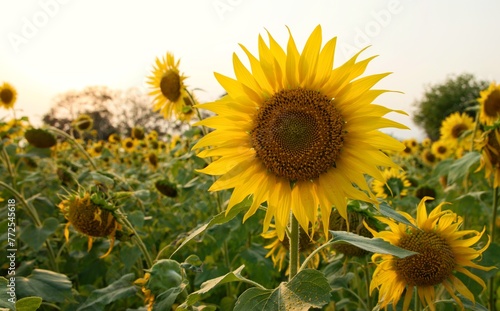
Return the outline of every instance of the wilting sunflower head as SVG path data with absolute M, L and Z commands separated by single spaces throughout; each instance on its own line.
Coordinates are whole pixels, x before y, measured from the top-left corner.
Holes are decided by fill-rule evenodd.
M 464 139 L 468 132 L 469 136 L 474 127 L 474 119 L 465 113 L 455 112 L 450 115 L 443 120 L 441 125 L 440 132 L 440 139 L 447 141 L 451 145 L 455 147 L 460 145 L 466 141 Z
M 478 171 L 484 168 L 486 178 L 488 179 L 493 175 L 493 187 L 496 188 L 500 186 L 500 127 L 486 132 L 482 135 L 481 140 L 478 145 L 480 149 L 482 154 L 481 159 L 481 164 L 477 171 Z
M 163 179 L 155 182 L 155 186 L 158 191 L 164 195 L 168 197 L 174 198 L 178 196 L 177 186 L 173 183 L 171 182 L 167 179 Z
M 7 109 L 13 108 L 14 105 L 17 99 L 17 92 L 15 88 L 11 85 L 8 83 L 4 82 L 0 87 L 0 107 Z
M 268 33 L 269 45 L 259 36 L 259 58 L 252 55 L 245 47 L 241 46 L 249 60 L 250 68 L 246 68 L 237 55 L 232 55 L 236 80 L 217 73 L 216 78 L 228 94 L 215 102 L 196 106 L 214 112 L 218 115 L 201 121 L 196 124 L 216 128 L 212 132 L 200 139 L 193 149 L 206 148 L 198 153 L 201 158 L 212 157 L 217 159 L 200 171 L 207 174 L 222 176 L 210 187 L 212 191 L 234 188 L 227 211 L 250 195 L 254 200 L 244 217 L 244 221 L 256 212 L 261 203 L 267 202 L 268 209 L 263 223 L 266 233 L 273 218 L 278 236 L 283 241 L 291 210 L 306 233 L 310 223 L 316 223 L 319 206 L 326 236 L 332 204 L 336 206 L 342 216 L 346 217 L 346 197 L 364 201 L 376 202 L 363 176 L 368 174 L 381 181 L 383 177 L 377 166 L 398 167 L 382 150 L 400 151 L 405 147 L 398 141 L 380 132 L 380 128 L 390 127 L 407 128 L 396 122 L 388 120 L 382 117 L 393 110 L 372 103 L 379 95 L 388 91 L 371 88 L 389 73 L 381 73 L 360 78 L 373 57 L 358 62 L 359 53 L 337 68 L 333 66 L 336 38 L 331 39 L 322 48 L 322 29 L 318 25 L 309 37 L 302 52 L 298 51 L 291 33 L 285 50 Z
M 428 214 L 426 210 L 425 202 L 432 198 L 424 196 L 417 208 L 416 219 L 404 212 L 399 212 L 416 227 L 405 225 L 384 217 L 376 217 L 388 226 L 389 230 L 378 232 L 366 226 L 371 231 L 375 238 L 381 238 L 399 247 L 419 253 L 404 258 L 400 258 L 385 254 L 374 254 L 371 259 L 377 266 L 370 287 L 371 292 L 377 287 L 379 291 L 379 307 L 383 308 L 391 304 L 395 307 L 404 291 L 406 290 L 403 306 L 404 311 L 408 310 L 415 289 L 424 307 L 428 306 L 430 310 L 435 311 L 434 302 L 441 297 L 436 297 L 435 286 L 443 286 L 451 297 L 463 308 L 461 300 L 455 295 L 456 291 L 471 301 L 475 302 L 473 294 L 454 273 L 461 273 L 477 282 L 484 288 L 486 287 L 484 281 L 465 268 L 473 268 L 487 271 L 495 267 L 483 267 L 472 261 L 480 257 L 490 244 L 489 239 L 481 249 L 472 248 L 483 236 L 485 229 L 481 232 L 473 230 L 459 230 L 463 222 L 462 218 L 450 210 L 442 210 L 442 206 L 447 203 L 441 203 Z
M 382 198 L 406 196 L 408 189 L 411 185 L 410 181 L 408 180 L 405 172 L 401 170 L 393 168 L 387 168 L 383 170 L 384 181 L 376 180 L 376 179 L 372 181 L 371 188 L 375 192 L 376 196 Z
M 25 137 L 28 142 L 32 145 L 37 148 L 50 148 L 56 145 L 57 141 L 54 135 L 46 130 L 42 129 L 38 129 L 32 128 L 25 132 Z
M 110 237 L 110 247 L 108 251 L 103 257 L 109 254 L 112 250 L 116 229 L 120 227 L 108 205 L 102 204 L 96 197 L 97 193 L 81 192 L 83 193 L 75 193 L 71 194 L 61 201 L 58 207 L 68 221 L 64 233 L 67 241 L 69 238 L 69 225 L 71 225 L 79 232 L 89 237 L 89 250 L 91 250 L 93 238 L 98 237 Z
M 82 132 L 89 131 L 92 129 L 93 125 L 93 121 L 92 117 L 86 114 L 81 114 L 73 121 L 73 125 L 76 130 Z
M 480 122 L 487 125 L 491 125 L 498 121 L 500 117 L 500 85 L 498 85 L 494 82 L 492 82 L 489 87 L 489 88 L 480 92 L 480 97 L 478 100 L 480 104 Z
M 152 75 L 148 77 L 148 83 L 152 90 L 149 95 L 154 96 L 154 103 L 153 110 L 158 111 L 167 119 L 171 118 L 173 115 L 181 120 L 189 120 L 192 114 L 192 102 L 184 84 L 185 76 L 179 72 L 180 59 L 176 61 L 172 53 L 167 52 L 166 56 L 162 59 L 156 58 L 156 65 L 153 69 Z

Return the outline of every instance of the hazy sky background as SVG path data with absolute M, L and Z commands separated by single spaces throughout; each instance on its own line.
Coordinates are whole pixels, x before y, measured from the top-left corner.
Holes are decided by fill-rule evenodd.
M 127 1 L 123 0 L 63 0 L 18 1 L 0 0 L 0 82 L 9 82 L 18 89 L 17 115 L 28 115 L 35 125 L 49 109 L 56 95 L 72 89 L 77 90 L 93 85 L 105 85 L 115 89 L 126 89 L 133 86 L 147 90 L 145 81 L 157 56 L 163 56 L 168 50 L 181 60 L 181 71 L 190 77 L 185 81 L 190 88 L 200 88 L 196 95 L 203 102 L 215 99 L 224 92 L 213 76 L 214 71 L 233 77 L 232 52 L 245 57 L 237 43 L 243 43 L 251 52 L 256 52 L 258 34 L 266 35 L 266 28 L 282 46 L 288 41 L 288 32 L 285 26 L 289 26 L 300 50 L 315 26 L 322 24 L 324 42 L 334 36 L 338 37 L 335 67 L 339 65 L 364 46 L 371 45 L 361 58 L 379 55 L 368 68 L 367 73 L 394 72 L 376 87 L 401 91 L 405 94 L 390 93 L 379 97 L 377 103 L 396 109 L 402 109 L 411 114 L 415 100 L 421 98 L 426 85 L 444 81 L 450 75 L 468 72 L 480 79 L 500 81 L 498 22 L 500 1 L 368 0 L 343 1 L 325 0 L 300 1 L 238 0 Z M 411 127 L 411 131 L 387 130 L 399 138 L 423 137 L 422 133 L 411 121 L 410 117 L 391 114 L 390 117 Z M 11 114 L 0 110 L 0 117 Z

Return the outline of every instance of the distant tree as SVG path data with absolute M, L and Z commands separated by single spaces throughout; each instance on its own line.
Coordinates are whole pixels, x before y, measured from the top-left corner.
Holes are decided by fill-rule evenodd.
M 422 99 L 414 103 L 416 110 L 413 117 L 413 121 L 419 126 L 423 128 L 430 139 L 434 140 L 438 140 L 440 135 L 439 131 L 442 121 L 450 114 L 456 112 L 465 112 L 475 118 L 475 111 L 466 111 L 466 109 L 477 104 L 476 100 L 479 96 L 480 91 L 488 86 L 488 81 L 479 81 L 471 74 L 465 73 L 460 75 L 447 78 L 444 83 L 427 86 Z
M 71 123 L 81 114 L 88 114 L 94 119 L 94 128 L 97 132 L 97 139 L 107 139 L 111 133 L 117 133 L 121 135 L 129 135 L 132 127 L 140 125 L 148 132 L 155 129 L 160 135 L 181 130 L 183 126 L 180 122 L 164 120 L 160 114 L 152 111 L 152 101 L 150 97 L 136 88 L 132 88 L 124 91 L 120 90 L 113 90 L 103 86 L 93 86 L 77 91 L 69 91 L 61 94 L 56 97 L 53 105 L 48 113 L 44 115 L 43 120 L 46 123 L 67 132 L 71 132 Z

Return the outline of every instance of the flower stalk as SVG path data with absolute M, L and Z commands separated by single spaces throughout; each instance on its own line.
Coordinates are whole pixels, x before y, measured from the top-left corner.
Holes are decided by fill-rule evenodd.
M 289 276 L 289 281 L 297 274 L 299 265 L 299 242 L 300 234 L 299 225 L 298 221 L 292 213 L 291 214 L 290 228 L 289 243 L 290 243 L 289 250 L 290 271 Z

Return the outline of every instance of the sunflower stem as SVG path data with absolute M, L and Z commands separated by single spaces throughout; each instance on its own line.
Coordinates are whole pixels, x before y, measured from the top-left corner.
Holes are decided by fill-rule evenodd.
M 289 258 L 290 266 L 289 281 L 297 274 L 299 265 L 299 224 L 292 212 L 291 215 L 291 219 L 289 241 L 290 245 L 289 250 Z
M 498 196 L 498 187 L 494 188 L 492 188 L 493 190 L 493 200 L 492 209 L 491 230 L 490 234 L 492 243 L 496 242 L 495 241 L 496 221 L 497 214 Z M 489 298 L 490 310 L 495 310 L 495 294 L 496 288 L 494 288 L 494 276 L 489 279 Z
M 133 238 L 135 241 L 137 245 L 143 254 L 146 261 L 147 267 L 147 268 L 151 268 L 153 264 L 153 262 L 147 248 L 140 237 L 137 232 L 124 213 L 118 208 L 114 213 L 117 217 L 116 218 L 118 222 L 126 227 L 131 230 L 133 234 Z
M 86 151 L 75 139 L 75 138 L 63 131 L 51 126 L 48 126 L 47 129 L 53 132 L 66 138 L 67 139 L 74 145 L 78 148 L 87 159 L 91 165 L 94 170 L 97 171 L 98 169 L 92 158 Z

